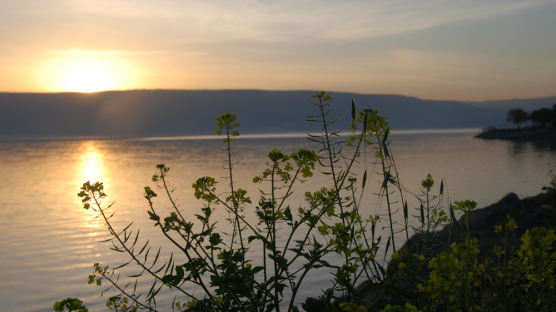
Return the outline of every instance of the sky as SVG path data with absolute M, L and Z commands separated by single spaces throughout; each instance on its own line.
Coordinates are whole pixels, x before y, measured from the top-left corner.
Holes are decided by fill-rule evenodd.
M 122 1 L 48 0 L 0 0 L 0 91 L 21 92 L 97 91 L 111 89 L 255 89 L 278 90 L 321 90 L 366 93 L 401 94 L 429 99 L 478 100 L 556 96 L 556 1 L 525 0 L 453 1 L 432 0 L 408 1 L 310 0 L 306 1 L 230 0 L 225 1 L 149 0 Z

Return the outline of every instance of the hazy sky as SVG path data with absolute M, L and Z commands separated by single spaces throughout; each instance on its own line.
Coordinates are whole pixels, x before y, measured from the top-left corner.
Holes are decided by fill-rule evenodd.
M 401 94 L 431 99 L 490 99 L 556 95 L 556 1 L 471 0 L 371 1 L 233 1 L 137 0 L 133 1 L 25 0 L 0 0 L 0 91 L 43 91 L 153 88 L 176 89 L 227 89 L 250 88 L 275 90 L 298 89 Z

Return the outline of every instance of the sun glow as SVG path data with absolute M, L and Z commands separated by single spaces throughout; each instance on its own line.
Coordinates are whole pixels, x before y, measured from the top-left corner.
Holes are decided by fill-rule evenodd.
M 81 156 L 81 160 L 79 176 L 80 181 L 89 181 L 92 183 L 99 181 L 103 181 L 104 176 L 104 172 L 103 159 L 102 154 L 92 145 L 88 145 L 85 152 Z
M 102 52 L 74 50 L 69 50 L 57 53 L 47 61 L 39 74 L 40 84 L 48 91 L 96 92 L 98 91 L 134 88 L 135 82 L 136 72 L 127 60 L 118 55 L 109 51 Z
M 73 64 L 67 68 L 63 74 L 64 79 L 62 88 L 69 91 L 86 92 L 92 92 L 110 89 L 115 87 L 115 83 L 112 78 L 113 74 L 106 68 L 93 60 L 87 60 L 74 64 Z
M 82 152 L 79 156 L 79 160 L 76 164 L 75 169 L 75 189 L 77 190 L 84 182 L 89 181 L 90 183 L 101 182 L 105 185 L 105 189 L 109 188 L 110 180 L 104 165 L 104 154 L 97 148 L 93 142 L 86 142 L 81 146 Z M 88 209 L 88 214 L 81 214 L 83 221 L 82 226 L 91 229 L 101 229 L 101 224 L 98 222 L 91 222 L 90 218 L 96 216 L 98 212 L 96 209 Z M 95 237 L 101 234 L 98 230 L 90 234 Z M 83 204 L 80 199 L 75 198 L 79 203 L 82 208 Z

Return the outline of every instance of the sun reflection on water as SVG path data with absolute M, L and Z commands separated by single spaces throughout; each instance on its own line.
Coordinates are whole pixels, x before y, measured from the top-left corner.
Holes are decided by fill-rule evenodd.
M 90 181 L 91 183 L 99 181 L 103 182 L 104 174 L 103 156 L 94 145 L 88 144 L 85 150 L 81 156 L 80 170 L 79 174 L 79 178 L 83 181 Z
M 102 182 L 106 189 L 109 184 L 109 180 L 107 175 L 107 171 L 104 164 L 104 160 L 105 156 L 100 149 L 96 146 L 94 142 L 85 142 L 81 148 L 81 152 L 79 156 L 79 160 L 75 170 L 75 175 L 76 183 L 80 188 L 83 183 L 88 181 L 92 183 L 97 182 Z M 85 219 L 82 226 L 89 228 L 96 228 L 99 226 L 99 222 L 90 219 L 98 214 L 89 208 L 88 213 L 82 214 Z M 80 206 L 82 206 L 81 200 L 79 199 Z M 94 234 L 98 236 L 98 233 Z

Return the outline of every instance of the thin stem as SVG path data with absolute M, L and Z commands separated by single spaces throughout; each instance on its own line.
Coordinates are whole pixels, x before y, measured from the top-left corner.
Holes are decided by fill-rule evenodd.
M 399 176 L 396 164 L 395 163 L 395 158 L 394 158 L 392 150 L 387 146 L 384 147 L 389 149 L 388 150 L 389 154 L 388 160 L 389 159 L 391 163 L 391 166 L 394 170 L 395 175 L 398 179 L 397 183 L 397 187 L 400 195 L 402 208 L 405 209 L 406 202 L 405 202 L 401 184 L 399 180 Z M 409 240 L 408 225 L 408 214 L 407 217 L 404 211 L 404 220 L 405 226 L 406 240 Z M 388 142 L 384 142 L 382 143 L 390 145 L 389 144 Z
M 275 180 L 274 182 L 276 168 L 277 164 L 274 160 L 271 177 L 271 204 L 272 210 L 271 227 L 270 231 L 271 231 L 272 246 L 274 270 L 274 303 L 276 311 L 280 311 L 278 296 L 278 275 L 277 250 L 276 227 L 275 193 Z
M 110 232 L 117 240 L 124 249 L 132 258 L 139 266 L 151 275 L 156 279 L 160 281 L 165 285 L 170 288 L 174 287 L 173 285 L 163 282 L 162 278 L 145 266 L 125 244 L 121 239 L 119 235 L 114 230 L 99 202 L 97 197 L 93 191 L 91 195 L 103 218 L 105 223 L 108 227 Z M 179 287 L 175 287 L 181 292 L 186 295 L 193 299 L 197 300 L 196 297 L 184 290 Z
M 162 182 L 163 180 L 163 185 L 166 193 L 171 203 L 173 208 L 177 213 L 180 217 L 181 221 L 185 223 L 186 221 L 185 219 L 177 207 L 177 205 L 173 199 L 173 197 L 172 197 L 168 187 L 167 184 L 164 173 L 162 168 L 159 168 L 161 174 L 160 175 Z
M 380 156 L 382 168 L 384 178 L 383 189 L 384 187 L 387 203 L 387 207 L 388 211 L 389 221 L 393 251 L 396 252 L 394 233 L 392 215 L 391 208 L 391 204 L 389 194 L 388 186 L 390 175 L 389 171 L 387 171 L 387 169 L 384 158 L 384 153 L 383 149 L 382 142 L 379 136 L 377 136 L 378 143 L 380 150 Z
M 324 141 L 326 152 L 327 150 L 328 156 L 329 164 L 334 185 L 336 193 L 336 198 L 338 202 L 340 208 L 342 219 L 341 217 L 344 226 L 345 222 L 343 216 L 343 211 L 344 213 L 342 201 L 340 197 L 340 190 L 336 176 L 334 163 L 334 159 L 332 155 L 332 149 L 329 137 L 329 133 L 325 116 L 324 107 L 321 99 L 319 99 L 319 107 L 321 114 L 321 118 L 322 122 L 325 142 Z
M 426 200 L 427 218 L 427 233 L 431 232 L 430 231 L 430 206 L 429 193 L 430 191 L 428 187 L 427 189 L 426 196 Z
M 156 310 L 145 304 L 136 299 L 135 296 L 132 295 L 127 292 L 122 288 L 108 276 L 104 273 L 100 272 L 100 273 L 104 279 L 108 281 L 124 295 L 129 298 L 138 305 L 144 309 L 148 309 L 147 310 L 156 312 L 158 310 Z
M 223 205 L 228 211 L 233 213 L 233 208 L 231 207 L 223 200 L 210 190 L 206 188 L 205 187 L 205 191 L 209 192 L 217 201 L 219 203 Z M 263 237 L 256 228 L 253 227 L 244 217 L 240 215 L 236 215 L 240 220 L 244 222 L 246 226 L 250 228 L 255 235 L 260 238 L 264 238 Z
M 241 224 L 238 216 L 239 214 L 239 204 L 235 198 L 234 184 L 233 179 L 232 163 L 231 158 L 231 147 L 230 128 L 228 125 L 226 128 L 226 135 L 228 163 L 229 176 L 230 182 L 230 186 L 232 198 L 232 202 L 234 206 L 233 212 L 235 216 L 235 226 L 237 227 L 242 253 L 245 251 L 242 234 Z M 242 265 L 245 265 L 245 260 L 242 256 Z M 230 247 L 233 248 L 233 239 Z
M 160 222 L 157 222 L 157 224 L 164 236 L 169 240 L 176 246 L 181 250 L 182 250 L 188 259 L 188 261 L 192 261 L 192 258 L 188 251 L 188 249 L 181 246 L 165 231 Z M 215 302 L 213 295 L 205 285 L 199 273 L 195 272 L 198 277 L 195 283 L 202 287 L 205 293 Z M 152 213 L 156 215 L 156 212 L 153 207 L 152 201 L 148 198 L 149 206 L 150 210 L 151 208 Z M 218 276 L 218 273 L 213 267 L 210 272 Z M 202 258 L 198 253 L 194 247 L 193 249 L 197 254 L 201 258 Z M 215 265 L 214 263 L 211 264 Z

